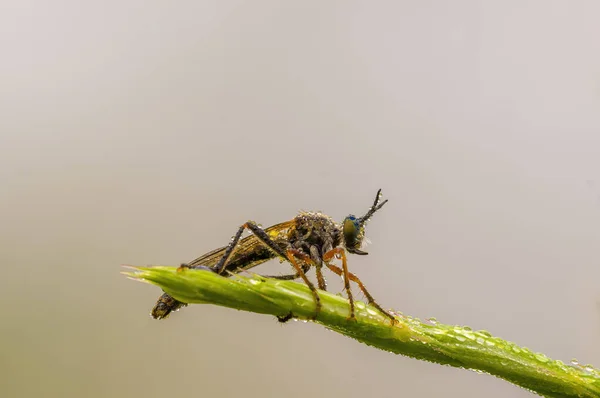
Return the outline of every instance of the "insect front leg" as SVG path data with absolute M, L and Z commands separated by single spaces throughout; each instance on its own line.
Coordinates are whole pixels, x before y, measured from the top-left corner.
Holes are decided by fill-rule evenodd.
M 320 289 L 326 291 L 327 289 L 327 285 L 324 277 L 322 271 L 323 260 L 321 258 L 319 251 L 320 250 L 314 245 L 309 248 L 310 253 L 310 257 L 315 266 L 315 271 L 319 288 Z
M 365 286 L 355 274 L 348 272 L 348 276 L 351 281 L 355 282 L 368 300 L 368 304 L 373 306 L 382 314 L 391 319 L 392 325 L 396 323 L 397 319 L 393 315 L 386 311 L 376 302 L 372 296 L 367 290 Z M 335 265 L 326 262 L 326 266 L 332 271 L 341 277 L 343 274 L 343 270 Z
M 323 255 L 323 259 L 327 266 L 331 269 L 329 262 L 337 255 L 341 258 L 343 271 L 340 275 L 343 276 L 344 282 L 344 286 L 347 293 L 350 305 L 350 315 L 348 319 L 355 320 L 355 310 L 354 301 L 351 290 L 350 283 L 349 272 L 347 266 L 347 262 L 344 249 L 338 247 L 330 250 Z

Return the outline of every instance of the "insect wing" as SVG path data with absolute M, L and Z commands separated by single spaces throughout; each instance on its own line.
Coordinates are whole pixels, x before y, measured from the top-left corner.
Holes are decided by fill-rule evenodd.
M 224 270 L 225 274 L 241 272 L 242 270 L 249 269 L 276 257 L 276 254 L 262 243 L 255 235 L 251 235 L 239 241 Z M 166 293 L 160 296 L 153 309 L 151 315 L 156 319 L 164 319 L 172 312 L 177 310 L 187 304 L 178 301 Z M 188 267 L 200 266 L 213 267 L 218 263 L 226 251 L 227 247 L 223 247 L 207 253 L 187 264 Z M 293 220 L 278 224 L 265 229 L 269 237 L 276 241 L 284 239 L 290 227 L 294 224 Z
M 266 247 L 256 235 L 249 235 L 238 242 L 226 268 L 227 272 L 238 272 L 242 270 L 249 269 L 267 261 L 272 258 L 276 257 L 276 254 Z M 214 250 L 203 255 L 188 263 L 189 267 L 201 266 L 212 267 L 217 264 L 224 254 L 227 247 L 225 246 Z M 290 227 L 295 223 L 292 220 L 274 225 L 265 229 L 265 232 L 274 240 L 282 239 L 286 234 Z

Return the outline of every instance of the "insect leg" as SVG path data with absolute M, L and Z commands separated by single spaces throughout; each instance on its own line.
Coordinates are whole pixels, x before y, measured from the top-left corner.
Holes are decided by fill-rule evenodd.
M 317 265 L 319 266 L 315 266 L 315 270 L 319 289 L 326 291 L 327 289 L 327 285 L 324 277 L 322 271 L 322 265 Z
M 294 280 L 300 278 L 300 275 L 297 273 L 293 274 L 283 275 L 260 275 L 266 278 L 276 279 L 281 280 Z M 308 272 L 310 268 L 310 264 L 304 264 L 302 265 L 302 269 L 304 273 Z
M 367 299 L 369 304 L 375 307 L 381 313 L 392 320 L 392 324 L 396 323 L 397 321 L 393 315 L 386 311 L 376 302 L 372 296 L 367 290 L 365 286 L 355 274 L 348 272 L 349 279 L 357 284 Z M 327 267 L 332 271 L 338 275 L 342 277 L 343 270 L 336 266 L 332 264 L 326 263 Z
M 309 270 L 311 265 L 315 266 L 317 280 L 319 289 L 327 291 L 326 287 L 327 287 L 325 279 L 322 273 L 322 264 L 320 265 L 313 260 L 313 257 L 310 257 L 310 259 L 304 261 L 310 261 L 306 262 L 302 265 L 302 271 L 306 274 Z M 294 280 L 299 278 L 302 276 L 298 273 L 293 274 L 276 276 L 269 276 L 263 275 L 264 277 L 282 280 Z M 300 252 L 300 253 L 304 256 L 304 253 Z M 308 257 L 303 257 L 304 260 Z
M 268 235 L 254 223 L 250 221 L 240 227 L 217 264 L 213 267 L 208 267 L 200 265 L 191 266 L 185 263 L 180 265 L 179 270 L 187 268 L 200 269 L 206 269 L 214 272 L 218 274 L 222 274 L 237 244 L 240 240 L 244 230 L 247 228 L 254 232 L 259 231 L 263 234 L 257 233 L 261 241 L 281 256 L 287 258 L 285 254 L 271 239 Z M 188 305 L 175 299 L 165 292 L 158 300 L 150 314 L 156 319 L 164 319 L 172 312 Z
M 253 221 L 249 221 L 242 225 L 229 245 L 220 261 L 215 267 L 215 271 L 219 273 L 223 270 L 227 260 L 233 251 L 242 234 L 244 229 L 247 228 L 252 231 L 257 238 L 264 244 L 280 256 L 289 261 L 295 269 L 296 272 L 310 289 L 316 304 L 316 308 L 315 319 L 321 308 L 321 302 L 317 290 L 307 277 L 303 269 L 305 266 L 300 266 L 296 260 L 297 258 L 310 267 L 310 265 L 315 265 L 310 256 L 296 249 L 288 248 L 286 251 L 276 244 L 268 234 Z
M 298 250 L 294 249 L 287 249 L 286 254 L 288 259 L 305 283 L 310 289 L 313 296 L 315 300 L 316 306 L 315 314 L 313 318 L 314 320 L 319 313 L 321 309 L 321 301 L 316 288 L 312 283 L 307 277 L 301 266 L 296 262 L 296 257 L 306 263 L 310 264 L 314 264 L 312 260 L 309 256 L 302 252 Z
M 297 273 L 293 274 L 283 275 L 262 275 L 263 277 L 268 278 L 282 280 L 294 280 L 300 278 L 300 275 Z M 285 323 L 294 317 L 293 313 L 291 312 L 283 316 L 277 316 L 278 321 L 281 323 Z M 302 267 L 303 272 L 306 273 L 310 268 L 310 264 L 303 264 Z
M 319 247 L 318 249 L 315 245 L 311 245 L 309 249 L 310 255 L 312 262 L 315 266 L 315 270 L 319 289 L 326 291 L 327 287 L 325 279 L 322 272 L 323 261 L 320 252 Z
M 323 257 L 324 262 L 329 266 L 329 262 L 337 255 L 341 257 L 343 272 L 337 275 L 343 275 L 344 282 L 344 286 L 347 293 L 350 305 L 350 319 L 355 319 L 354 306 L 354 302 L 350 286 L 349 273 L 347 266 L 347 262 L 344 249 L 338 247 L 331 250 L 324 254 Z
M 216 273 L 221 274 L 225 268 L 227 262 L 231 256 L 245 229 L 249 229 L 261 242 L 272 250 L 277 254 L 287 260 L 289 260 L 284 249 L 277 245 L 267 233 L 253 221 L 248 221 L 239 228 L 236 234 L 232 239 L 230 243 L 227 247 L 222 257 L 217 264 L 213 268 Z
M 297 274 L 278 275 L 260 275 L 266 278 L 281 280 L 294 280 L 300 278 L 300 275 L 296 273 Z
M 228 259 L 229 259 L 241 237 L 242 234 L 247 227 L 248 222 L 240 227 L 235 235 L 232 239 L 218 263 L 214 266 L 214 270 L 217 274 L 221 274 L 225 268 Z
M 253 221 L 249 221 L 241 226 L 226 249 L 223 255 L 217 264 L 213 267 L 208 267 L 201 265 L 195 265 L 181 264 L 179 271 L 186 268 L 201 269 L 206 269 L 221 275 L 226 267 L 227 263 L 240 239 L 243 232 L 246 228 L 250 229 L 265 245 L 284 258 L 288 259 L 286 253 L 259 227 Z M 175 299 L 165 292 L 158 300 L 151 313 L 155 319 L 162 319 L 167 317 L 171 312 L 179 309 L 187 305 Z

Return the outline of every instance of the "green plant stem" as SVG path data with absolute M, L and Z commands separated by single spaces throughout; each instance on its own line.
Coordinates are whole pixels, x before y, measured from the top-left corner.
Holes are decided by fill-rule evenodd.
M 372 307 L 360 302 L 356 302 L 356 320 L 348 320 L 349 304 L 347 299 L 320 290 L 322 308 L 315 321 L 330 329 L 369 345 L 387 351 L 419 359 L 491 374 L 546 397 L 600 397 L 600 372 L 591 366 L 570 366 L 491 335 L 485 331 L 473 331 L 469 328 L 441 324 L 433 320 L 425 323 L 418 319 L 398 314 L 396 324 L 392 326 L 391 321 Z M 280 316 L 292 314 L 296 319 L 311 320 L 315 314 L 315 302 L 308 287 L 301 283 L 264 278 L 260 276 L 245 277 L 238 275 L 228 278 L 207 271 L 158 266 L 154 267 L 135 267 L 133 272 L 124 272 L 131 278 L 155 284 L 178 300 L 188 303 L 208 303 L 250 312 Z

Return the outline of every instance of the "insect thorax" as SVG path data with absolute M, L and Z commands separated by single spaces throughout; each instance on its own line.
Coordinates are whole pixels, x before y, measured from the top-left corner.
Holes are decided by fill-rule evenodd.
M 304 252 L 320 263 L 322 258 L 323 254 L 341 244 L 342 232 L 340 226 L 328 216 L 317 212 L 302 212 L 294 219 L 295 225 L 288 231 L 288 240 L 291 246 Z M 314 257 L 318 254 L 318 258 Z

